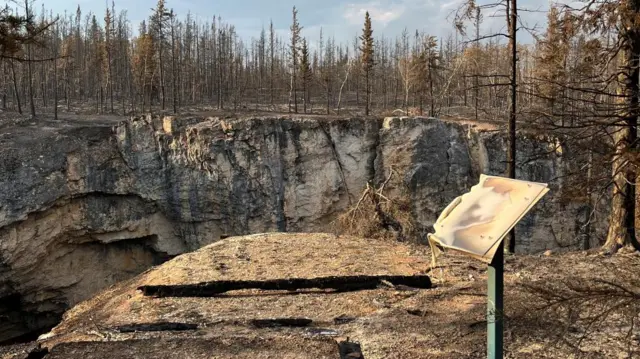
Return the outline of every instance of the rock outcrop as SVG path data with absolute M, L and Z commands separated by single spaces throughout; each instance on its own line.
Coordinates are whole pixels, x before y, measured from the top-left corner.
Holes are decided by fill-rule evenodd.
M 132 279 L 113 286 L 66 312 L 62 322 L 39 340 L 40 354 L 49 352 L 46 358 L 82 359 L 89 358 L 303 358 L 361 358 L 374 359 L 407 358 L 451 359 L 483 357 L 486 347 L 486 269 L 470 258 L 452 254 L 441 257 L 445 271 L 430 271 L 430 258 L 427 247 L 414 244 L 329 234 L 272 233 L 228 238 L 173 259 Z M 640 351 L 640 343 L 632 338 L 638 331 L 631 326 L 620 336 L 620 327 L 638 320 L 631 303 L 603 318 L 594 331 L 590 316 L 575 317 L 589 312 L 590 307 L 571 302 L 576 316 L 567 317 L 545 309 L 549 299 L 568 290 L 567 280 L 580 289 L 602 279 L 626 289 L 640 266 L 640 257 L 634 254 L 603 256 L 593 253 L 571 253 L 562 255 L 538 256 L 521 255 L 507 258 L 505 265 L 505 298 L 506 308 L 505 333 L 511 334 L 504 347 L 510 358 L 568 358 L 575 354 L 575 343 L 581 343 L 585 357 L 616 358 L 621 352 L 635 358 Z M 318 283 L 327 278 L 353 283 L 354 278 L 369 278 L 392 275 L 396 279 L 375 283 L 373 287 L 310 288 L 301 281 Z M 292 278 L 285 290 L 255 285 Z M 4 357 L 0 346 L 0 359 L 26 358 L 17 347 Z M 210 288 L 223 284 L 228 291 L 211 296 Z M 399 284 L 397 276 L 418 280 L 409 285 Z M 150 293 L 144 289 L 160 285 L 165 291 Z M 342 351 L 349 348 L 358 350 L 350 356 Z M 620 269 L 625 275 L 609 270 L 613 266 Z M 573 327 L 573 335 L 567 334 L 567 326 Z M 571 267 L 570 271 L 557 270 L 564 266 Z M 558 336 L 567 339 L 558 343 Z
M 82 122 L 3 127 L 0 139 L 0 341 L 55 325 L 63 311 L 104 287 L 133 276 L 176 255 L 197 249 L 228 235 L 270 232 L 306 232 L 329 231 L 335 218 L 358 199 L 367 182 L 383 182 L 393 170 L 394 174 L 388 186 L 389 196 L 408 196 L 411 200 L 413 217 L 424 235 L 446 204 L 476 182 L 480 173 L 499 174 L 504 172 L 504 140 L 500 132 L 465 124 L 429 119 L 406 118 L 370 119 L 271 118 L 219 120 L 211 118 L 138 118 L 121 122 Z M 585 218 L 583 204 L 562 199 L 568 152 L 556 139 L 546 136 L 521 134 L 519 142 L 519 176 L 532 180 L 550 182 L 552 191 L 519 226 L 518 250 L 532 252 L 573 244 L 580 235 Z

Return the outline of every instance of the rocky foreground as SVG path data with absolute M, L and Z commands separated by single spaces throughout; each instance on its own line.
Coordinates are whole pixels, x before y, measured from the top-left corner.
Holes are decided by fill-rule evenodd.
M 180 256 L 135 278 L 108 288 L 92 299 L 81 303 L 66 313 L 62 322 L 36 344 L 4 348 L 0 353 L 1 359 L 35 358 L 60 359 L 89 358 L 352 358 L 382 359 L 395 358 L 486 358 L 486 284 L 484 264 L 447 253 L 434 271 L 430 270 L 430 256 L 423 247 L 327 234 L 259 234 L 226 239 L 195 252 Z M 563 294 L 567 284 L 590 283 L 602 280 L 626 287 L 629 275 L 640 270 L 640 256 L 636 253 L 608 257 L 587 253 L 558 255 L 509 257 L 506 266 L 506 358 L 630 358 L 640 356 L 640 329 L 628 325 L 637 319 L 639 305 L 628 304 L 622 309 L 613 308 L 620 298 L 615 296 L 595 302 L 569 302 L 572 313 L 566 312 L 567 307 L 550 307 L 550 301 Z M 388 275 L 413 276 L 427 274 L 431 277 L 432 289 L 382 283 L 370 289 L 345 289 L 339 291 L 312 289 L 279 291 L 250 289 L 228 291 L 213 297 L 163 297 L 145 296 L 141 288 L 158 285 L 174 286 L 223 281 L 264 281 L 293 278 L 315 279 L 329 277 Z M 593 327 L 590 315 L 601 312 L 603 306 L 612 310 Z
M 499 174 L 504 172 L 504 137 L 492 126 L 418 118 L 357 119 L 313 118 L 261 118 L 229 119 L 194 117 L 151 117 L 127 119 L 101 118 L 0 124 L 0 342 L 51 327 L 68 308 L 108 286 L 131 277 L 174 256 L 197 249 L 230 235 L 270 232 L 332 232 L 334 220 L 357 202 L 367 182 L 377 186 L 388 179 L 384 195 L 393 200 L 402 199 L 411 206 L 407 210 L 420 236 L 425 236 L 442 208 L 476 182 L 480 173 Z M 533 253 L 551 248 L 580 245 L 589 213 L 582 199 L 567 196 L 568 173 L 582 164 L 569 145 L 548 136 L 523 132 L 519 138 L 518 177 L 550 183 L 552 192 L 518 225 L 518 251 Z M 606 203 L 598 207 L 599 214 L 591 226 L 597 239 L 606 215 Z

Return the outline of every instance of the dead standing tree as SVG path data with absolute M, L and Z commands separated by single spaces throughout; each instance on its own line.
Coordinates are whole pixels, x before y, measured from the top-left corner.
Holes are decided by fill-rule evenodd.
M 154 36 L 154 41 L 157 45 L 158 55 L 158 66 L 160 75 L 159 78 L 161 94 L 161 98 L 162 110 L 165 110 L 166 100 L 165 82 L 164 73 L 165 54 L 164 53 L 164 43 L 166 39 L 166 33 L 167 23 L 172 19 L 173 14 L 167 10 L 164 0 L 158 0 L 156 8 L 151 10 L 154 12 L 150 20 L 151 29 L 150 33 Z
M 311 82 L 312 78 L 312 72 L 311 65 L 309 61 L 309 51 L 306 38 L 305 37 L 302 41 L 301 53 L 300 70 L 302 80 L 303 90 L 303 106 L 304 113 L 307 113 L 307 109 L 309 101 L 309 86 Z
M 507 178 L 516 178 L 516 130 L 518 87 L 518 65 L 517 34 L 519 27 L 517 0 L 502 0 L 498 2 L 487 5 L 477 5 L 475 0 L 470 0 L 462 7 L 461 7 L 456 15 L 455 24 L 460 33 L 465 34 L 465 29 L 464 22 L 469 21 L 479 22 L 479 11 L 491 9 L 504 9 L 504 13 L 508 29 L 508 33 L 497 33 L 481 37 L 476 34 L 476 38 L 472 41 L 478 42 L 484 39 L 496 37 L 505 37 L 509 40 L 510 62 L 509 89 L 510 87 L 510 101 L 507 134 L 506 173 Z M 511 253 L 515 253 L 516 241 L 515 232 L 513 229 L 506 239 L 505 251 Z
M 290 28 L 291 34 L 290 52 L 291 60 L 291 71 L 290 86 L 289 107 L 289 111 L 291 111 L 291 101 L 293 96 L 294 108 L 294 112 L 298 114 L 297 93 L 297 76 L 298 63 L 300 47 L 300 33 L 302 28 L 299 24 L 297 17 L 297 10 L 294 5 L 292 12 L 292 18 L 293 16 L 292 24 Z
M 640 112 L 639 103 L 640 87 L 638 81 L 640 74 L 640 0 L 625 0 L 619 1 L 603 0 L 584 2 L 582 7 L 564 7 L 568 11 L 572 11 L 583 25 L 584 29 L 592 33 L 614 31 L 617 35 L 617 41 L 613 47 L 609 49 L 609 55 L 612 61 L 618 60 L 618 71 L 610 79 L 616 83 L 616 93 L 612 101 L 614 116 L 605 119 L 607 125 L 614 128 L 613 135 L 614 154 L 612 160 L 612 174 L 613 194 L 607 239 L 603 249 L 611 254 L 626 246 L 633 246 L 636 250 L 640 250 L 636 233 L 636 220 L 640 213 L 640 206 L 636 205 L 640 194 L 635 187 L 639 183 L 637 153 L 639 147 L 637 129 Z
M 511 94 L 510 111 L 508 126 L 507 170 L 507 177 L 515 179 L 516 177 L 516 135 L 517 99 L 517 73 L 518 69 L 517 64 L 518 59 L 517 48 L 517 0 L 507 0 L 511 4 L 507 8 L 507 14 L 509 33 L 509 41 L 511 53 L 511 66 L 510 89 Z M 507 238 L 507 243 L 506 248 L 509 253 L 515 253 L 516 242 L 515 233 L 513 229 Z
M 592 195 L 596 192 L 595 183 L 603 183 L 601 191 L 613 185 L 608 233 L 603 248 L 603 252 L 614 253 L 626 246 L 640 249 L 635 229 L 640 215 L 639 194 L 635 187 L 638 182 L 638 148 L 637 123 L 640 112 L 638 101 L 640 91 L 638 80 L 640 73 L 640 0 L 613 1 L 603 0 L 585 2 L 561 7 L 561 12 L 550 12 L 553 17 L 540 49 L 549 51 L 549 45 L 544 43 L 555 38 L 577 37 L 579 55 L 571 55 L 568 48 L 561 51 L 551 48 L 550 54 L 541 53 L 542 57 L 540 73 L 534 80 L 539 83 L 534 92 L 535 97 L 543 102 L 536 111 L 540 118 L 547 119 L 545 125 L 546 129 L 569 138 L 580 145 L 575 149 L 582 151 L 587 163 L 582 179 L 586 175 L 586 189 L 583 183 L 573 192 L 587 191 L 589 211 L 596 212 Z M 594 177 L 594 155 L 611 160 L 611 172 L 603 178 Z M 567 60 L 553 61 L 558 56 L 572 56 L 578 59 L 575 71 L 568 67 Z M 571 73 L 571 76 L 560 76 L 564 72 Z M 617 41 L 607 41 L 613 37 Z M 588 218 L 587 227 L 592 221 Z M 600 147 L 606 147 L 604 151 Z
M 45 46 L 43 36 L 57 20 L 47 21 L 42 20 L 37 22 L 31 6 L 33 1 L 24 0 L 24 15 L 19 14 L 7 6 L 0 11 L 0 58 L 9 60 L 11 67 L 13 78 L 14 90 L 19 112 L 22 113 L 15 70 L 14 60 L 22 63 L 26 62 L 28 67 L 28 90 L 30 102 L 30 111 L 32 117 L 36 117 L 33 86 L 33 77 L 32 62 L 51 62 L 56 56 L 52 58 L 32 59 L 32 50 L 34 46 L 41 48 Z M 27 58 L 23 57 L 25 46 Z
M 341 106 L 343 90 L 349 78 L 349 77 L 353 63 L 353 61 L 349 61 L 347 58 L 345 66 L 345 75 L 344 79 L 341 84 L 338 95 L 337 108 L 337 113 L 339 116 Z
M 28 86 L 30 105 L 31 116 L 36 117 L 35 107 L 34 102 L 33 79 L 32 58 L 32 44 L 29 42 L 26 43 L 27 53 L 28 79 Z M 25 0 L 25 12 L 27 17 L 33 16 L 30 8 L 30 4 L 29 0 Z
M 371 101 L 371 92 L 370 79 L 374 65 L 374 46 L 373 33 L 370 15 L 368 10 L 365 15 L 365 20 L 362 37 L 360 37 L 361 45 L 360 49 L 361 57 L 361 63 L 365 76 L 366 95 L 365 104 L 365 115 L 369 116 Z
M 115 37 L 115 33 L 113 25 L 113 14 L 107 6 L 104 19 L 105 25 L 105 38 L 103 43 L 105 56 L 103 58 L 104 62 L 104 69 L 106 80 L 107 91 L 110 97 L 110 113 L 114 113 L 113 86 L 112 58 L 113 52 L 113 38 Z

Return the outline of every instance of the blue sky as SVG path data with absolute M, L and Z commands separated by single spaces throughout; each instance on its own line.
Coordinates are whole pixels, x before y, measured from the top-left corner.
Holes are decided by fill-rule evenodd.
M 182 17 L 189 12 L 201 19 L 209 19 L 215 15 L 219 15 L 227 22 L 235 25 L 240 35 L 246 38 L 258 36 L 263 26 L 267 28 L 271 19 L 281 35 L 287 35 L 291 19 L 291 10 L 294 5 L 298 8 L 300 22 L 303 27 L 303 35 L 313 43 L 318 39 L 321 26 L 326 36 L 335 36 L 338 42 L 353 41 L 353 37 L 361 31 L 365 11 L 369 11 L 373 19 L 374 35 L 383 34 L 387 37 L 396 37 L 406 27 L 411 35 L 417 30 L 441 37 L 445 37 L 452 33 L 451 17 L 453 11 L 465 0 L 281 0 L 166 0 L 167 5 Z M 103 16 L 105 5 L 104 0 L 46 0 L 46 8 L 61 13 L 65 10 L 75 13 L 75 9 L 79 4 L 84 13 L 91 11 Z M 148 17 L 157 0 L 115 0 L 116 11 L 126 9 L 135 29 L 140 21 Z M 486 14 L 484 27 L 486 31 L 500 28 L 504 21 Z M 522 0 L 518 3 L 525 4 L 530 8 L 545 9 L 549 6 L 548 0 Z M 543 14 L 529 14 L 527 20 L 530 25 L 537 24 L 542 26 L 545 18 Z M 44 0 L 36 0 L 36 8 L 40 7 Z

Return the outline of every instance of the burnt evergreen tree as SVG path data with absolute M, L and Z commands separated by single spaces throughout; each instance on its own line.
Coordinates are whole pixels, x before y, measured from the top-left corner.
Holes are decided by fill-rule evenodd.
M 302 78 L 303 89 L 304 113 L 307 113 L 307 108 L 309 100 L 308 88 L 309 88 L 311 82 L 312 76 L 311 66 L 309 58 L 309 52 L 306 39 L 303 39 L 301 49 L 300 69 L 300 73 Z
M 640 192 L 635 189 L 640 180 L 637 161 L 633 159 L 639 148 L 637 128 L 640 114 L 639 100 L 640 90 L 638 80 L 640 76 L 640 1 L 635 0 L 597 2 L 596 11 L 587 13 L 584 20 L 595 28 L 608 26 L 615 27 L 618 32 L 618 46 L 612 50 L 619 52 L 618 57 L 619 61 L 616 86 L 616 117 L 614 139 L 614 151 L 612 172 L 613 180 L 613 195 L 609 230 L 604 248 L 612 253 L 625 246 L 634 246 L 636 250 L 640 250 L 635 229 L 639 215 L 640 208 L 636 205 Z M 606 23 L 605 14 L 616 14 L 615 23 Z
M 291 97 L 293 97 L 294 111 L 296 113 L 298 113 L 297 95 L 297 76 L 298 66 L 300 47 L 300 35 L 302 28 L 299 23 L 297 17 L 298 11 L 294 5 L 292 12 L 292 24 L 290 28 L 290 36 L 291 36 L 289 49 L 291 58 L 291 65 L 290 69 L 291 73 L 290 96 L 289 102 L 291 102 Z
M 365 89 L 366 93 L 365 106 L 365 115 L 368 116 L 370 112 L 371 98 L 370 78 L 374 67 L 374 41 L 371 20 L 368 10 L 365 14 L 365 20 L 363 32 L 360 38 L 361 44 L 360 48 L 362 69 L 365 76 Z
M 150 24 L 151 26 L 151 33 L 154 38 L 154 42 L 157 44 L 159 68 L 159 79 L 160 85 L 162 110 L 165 110 L 166 97 L 164 69 L 165 57 L 164 44 L 166 40 L 166 35 L 167 23 L 172 19 L 172 13 L 167 10 L 164 0 L 158 0 L 156 8 L 152 9 L 154 12 L 151 18 Z

